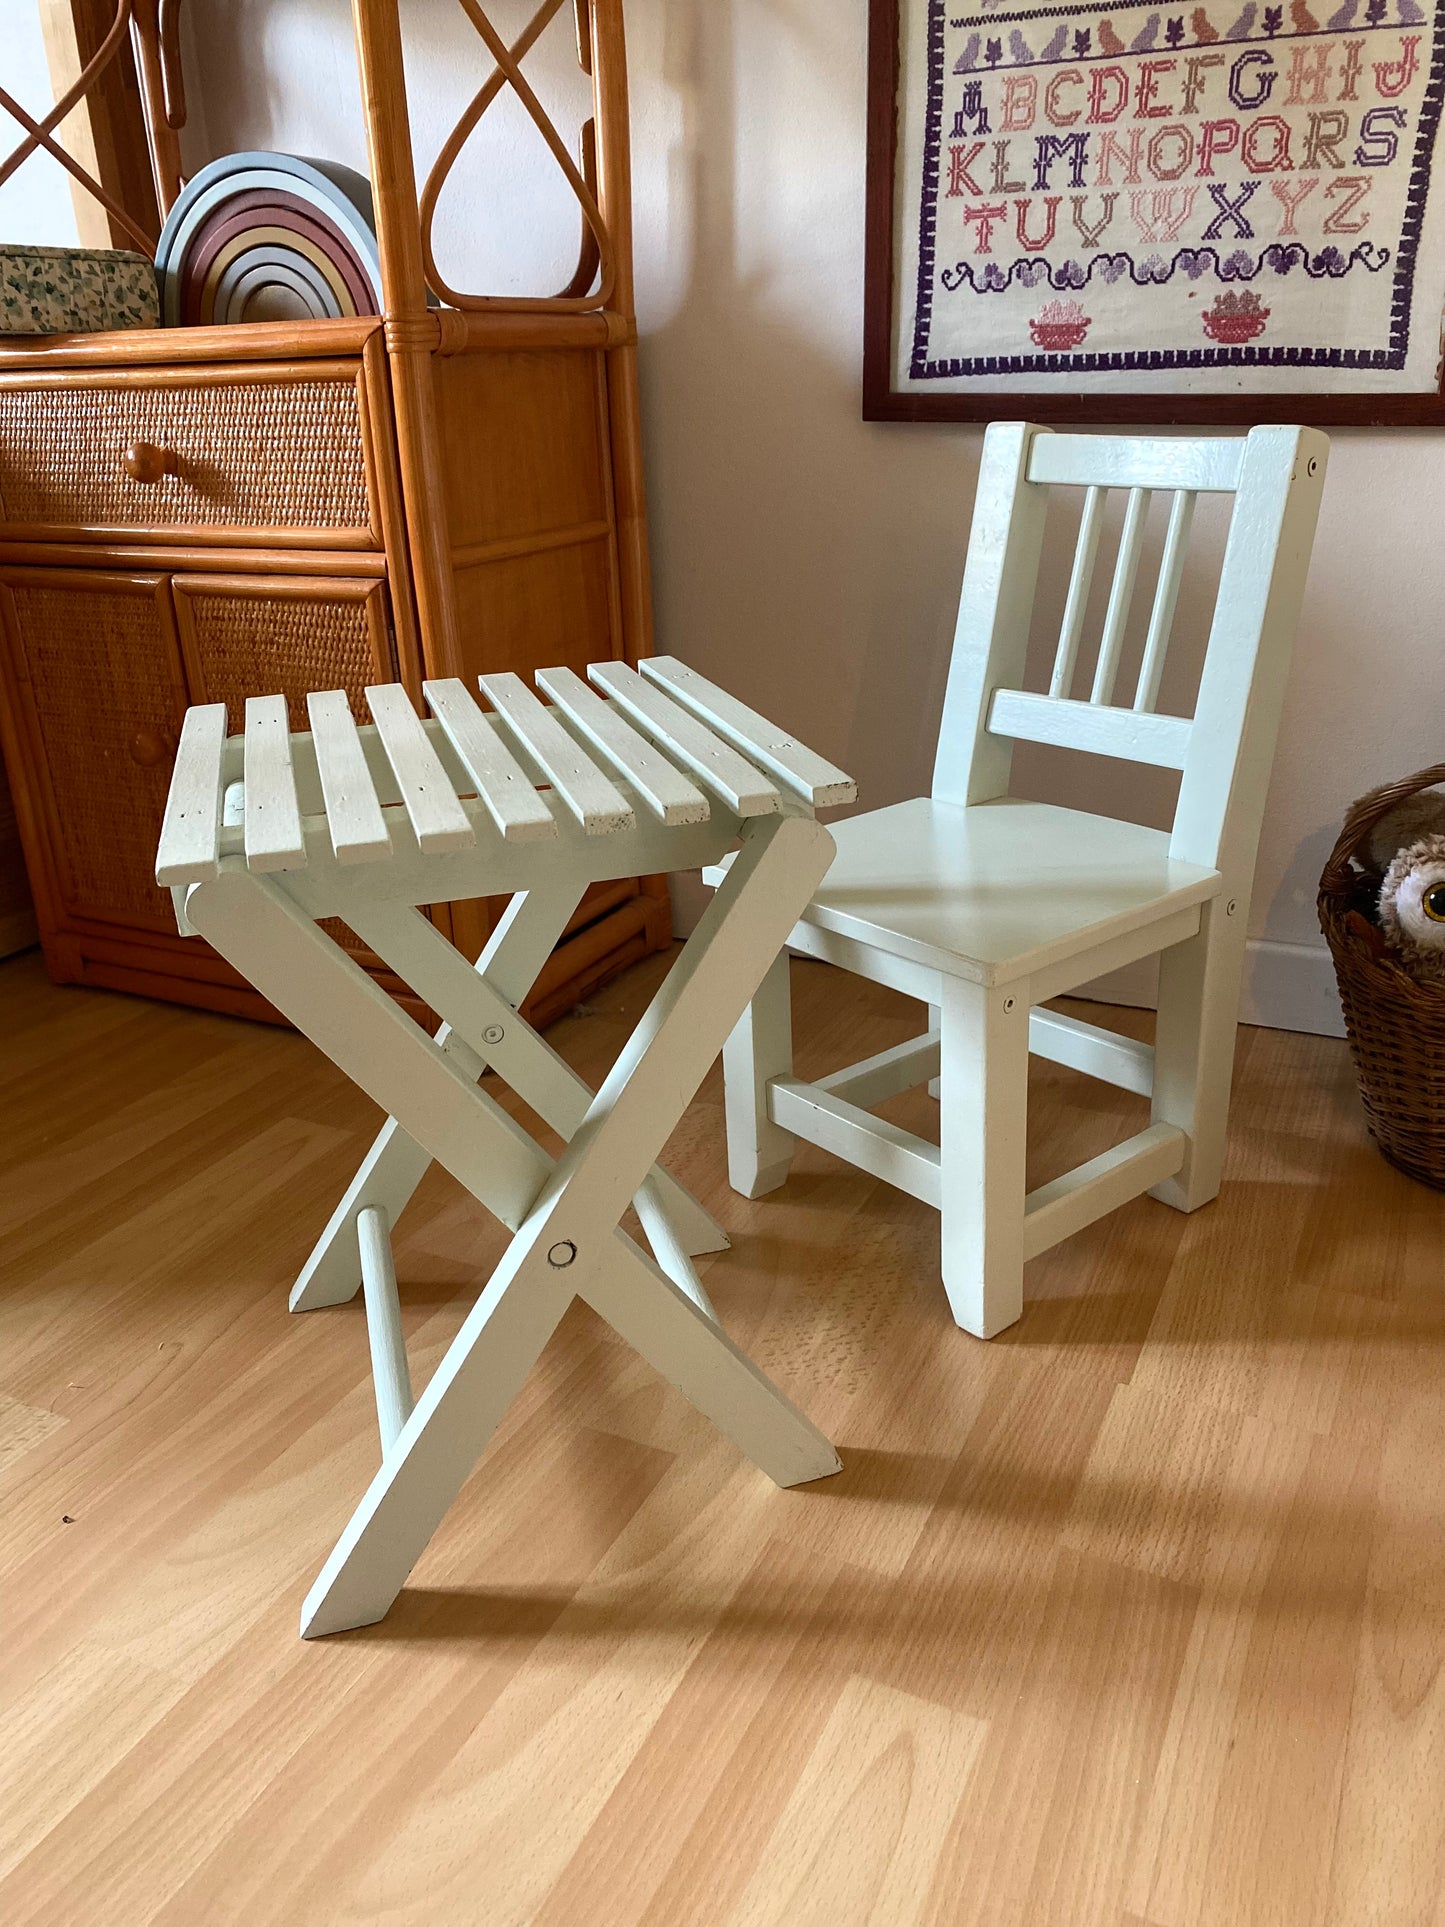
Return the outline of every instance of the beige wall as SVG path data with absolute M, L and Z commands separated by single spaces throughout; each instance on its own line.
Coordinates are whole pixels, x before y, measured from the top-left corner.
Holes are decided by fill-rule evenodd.
M 862 261 L 865 0 L 630 0 L 645 419 L 660 646 L 684 655 L 802 733 L 859 776 L 867 803 L 887 802 L 927 785 L 980 441 L 975 429 L 863 424 L 858 409 Z M 1262 846 L 1248 1011 L 1261 1020 L 1319 1029 L 1337 1024 L 1329 971 L 1313 917 L 1314 882 L 1345 805 L 1368 785 L 1442 756 L 1440 611 L 1445 607 L 1445 544 L 1437 540 L 1445 450 L 1431 434 L 1339 433 Z M 344 0 L 193 0 L 209 152 L 252 143 L 363 161 Z M 570 261 L 574 235 L 557 198 L 543 203 L 552 225 L 494 197 L 490 178 L 532 166 L 530 138 L 515 119 L 461 183 L 445 239 L 454 261 L 488 261 L 494 285 Z M 407 0 L 419 147 L 429 155 L 477 82 L 467 26 L 453 0 Z M 1040 753 L 1019 756 L 1019 786 L 1151 815 L 1168 805 L 1151 773 L 1064 770 Z M 1201 607 L 1181 618 L 1174 687 L 1182 689 L 1208 617 Z M 1218 528 L 1205 518 L 1195 582 L 1218 547 Z M 1058 563 L 1042 600 L 1045 620 L 1063 597 Z M 498 6 L 499 21 L 522 18 L 520 6 Z

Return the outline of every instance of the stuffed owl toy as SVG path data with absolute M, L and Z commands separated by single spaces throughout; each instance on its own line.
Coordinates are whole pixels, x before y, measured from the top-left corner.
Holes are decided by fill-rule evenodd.
M 1370 837 L 1366 852 L 1372 866 L 1383 873 L 1378 902 L 1379 922 L 1386 943 L 1403 969 L 1419 981 L 1445 983 L 1445 797 L 1436 791 L 1411 797 L 1379 822 Z

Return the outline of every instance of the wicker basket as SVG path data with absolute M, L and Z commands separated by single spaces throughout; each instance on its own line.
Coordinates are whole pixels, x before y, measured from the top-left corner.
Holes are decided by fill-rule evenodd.
M 1407 797 L 1445 782 L 1444 762 L 1374 790 L 1353 805 L 1321 877 L 1318 904 L 1321 925 L 1333 957 L 1344 1014 L 1370 1131 L 1385 1158 L 1404 1173 L 1437 1190 L 1445 1190 L 1445 984 L 1420 983 L 1409 976 L 1387 953 L 1380 954 L 1348 913 L 1356 910 L 1372 921 L 1380 877 L 1352 867 L 1352 860 L 1378 822 Z

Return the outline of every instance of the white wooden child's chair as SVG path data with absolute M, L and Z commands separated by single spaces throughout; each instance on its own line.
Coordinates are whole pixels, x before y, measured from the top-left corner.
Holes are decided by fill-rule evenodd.
M 1325 471 L 1328 440 L 1310 429 L 1265 426 L 1240 439 L 1170 440 L 1064 434 L 1012 422 L 991 427 L 986 436 L 931 795 L 834 824 L 838 855 L 788 945 L 928 1003 L 934 1019 L 928 1034 L 809 1085 L 792 1076 L 787 954 L 773 968 L 725 1049 L 730 1176 L 735 1189 L 755 1198 L 784 1183 L 798 1136 L 820 1145 L 941 1211 L 943 1281 L 958 1325 L 989 1338 L 1021 1317 L 1025 1261 L 1144 1191 L 1185 1212 L 1212 1200 L 1220 1186 L 1240 980 L 1259 827 Z M 1152 1098 L 1152 1123 L 1138 1135 L 1026 1195 L 1025 1110 L 1029 1051 Z M 1182 772 L 1172 833 L 1007 796 L 1013 739 L 1063 745 Z M 1234 508 L 1194 719 L 1155 711 L 1196 495 L 1233 493 Z M 1048 694 L 1020 688 L 1051 486 L 1085 489 L 1078 541 Z M 1152 953 L 1160 953 L 1159 1011 L 1153 1048 L 1037 1006 Z M 1136 690 L 1117 701 L 1116 683 L 1151 491 L 1174 496 Z M 1071 696 L 1107 490 L 1129 491 L 1116 568 L 1087 699 Z M 869 1115 L 869 1107 L 928 1080 L 942 1104 L 938 1147 Z

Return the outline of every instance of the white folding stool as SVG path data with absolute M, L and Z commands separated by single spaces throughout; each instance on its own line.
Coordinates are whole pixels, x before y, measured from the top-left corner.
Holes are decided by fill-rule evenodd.
M 987 1339 L 1022 1316 L 1024 1262 L 1145 1191 L 1185 1212 L 1212 1200 L 1220 1187 L 1240 983 L 1260 822 L 1324 477 L 1328 440 L 1314 429 L 1263 426 L 1240 438 L 1184 440 L 1056 433 L 1021 423 L 994 423 L 985 438 L 931 795 L 846 819 L 837 828 L 837 858 L 788 945 L 928 1003 L 935 1019 L 925 1035 L 809 1084 L 792 1075 L 787 956 L 781 956 L 724 1053 L 730 1172 L 735 1189 L 755 1198 L 783 1184 L 799 1136 L 833 1152 L 941 1211 L 943 1281 L 957 1324 Z M 1153 1122 L 1126 1142 L 1025 1194 L 1025 1108 L 1030 1051 L 1151 1098 Z M 1182 773 L 1170 832 L 1008 796 L 1013 739 L 1076 748 Z M 1194 717 L 1158 713 L 1158 696 L 1198 493 L 1235 498 Z M 1084 491 L 1079 534 L 1048 692 L 1021 688 L 1051 489 Z M 1159 1013 L 1154 1047 L 1038 1006 L 1099 976 L 1159 952 Z M 1151 492 L 1173 497 L 1156 588 L 1132 696 L 1116 692 Z M 1097 653 L 1083 698 L 1073 693 L 1106 493 L 1124 489 L 1128 503 Z M 941 1101 L 938 1146 L 870 1114 L 870 1107 L 926 1081 Z
M 592 665 L 589 684 L 565 667 L 536 674 L 549 706 L 510 673 L 481 678 L 491 714 L 454 678 L 423 685 L 433 717 L 423 722 L 399 684 L 367 689 L 373 725 L 357 729 L 342 691 L 309 696 L 310 733 L 291 733 L 283 696 L 247 700 L 244 737 L 227 738 L 224 704 L 190 709 L 184 723 L 159 848 L 156 880 L 173 889 L 181 931 L 201 933 L 389 1114 L 295 1285 L 293 1310 L 339 1303 L 364 1286 L 383 1456 L 381 1466 L 301 1610 L 305 1637 L 372 1623 L 384 1615 L 574 1295 L 581 1296 L 781 1486 L 803 1483 L 839 1470 L 834 1448 L 722 1332 L 690 1257 L 727 1247 L 726 1234 L 654 1161 L 826 869 L 835 845 L 812 811 L 854 799 L 852 780 L 673 659 L 655 658 L 639 673 L 617 662 Z M 596 1095 L 516 1012 L 588 886 L 597 881 L 711 864 L 740 839 L 732 870 Z M 515 1234 L 428 1385 L 413 1405 L 390 1250 L 390 1229 L 434 1158 Z M 514 900 L 473 968 L 416 906 L 507 893 Z M 338 916 L 444 1021 L 433 1040 L 317 924 Z M 490 1067 L 568 1143 L 555 1161 L 478 1085 Z M 653 1256 L 619 1226 L 634 1203 Z

